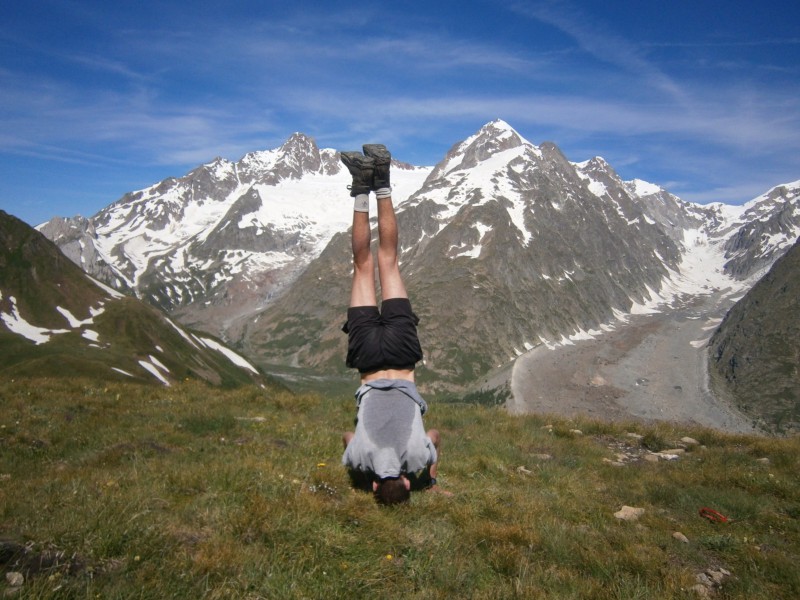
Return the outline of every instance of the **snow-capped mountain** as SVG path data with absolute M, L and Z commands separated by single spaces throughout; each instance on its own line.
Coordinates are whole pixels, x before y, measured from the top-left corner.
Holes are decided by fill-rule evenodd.
M 505 123 L 497 120 L 454 147 L 433 170 L 421 188 L 399 207 L 403 271 L 417 312 L 423 320 L 421 332 L 426 353 L 425 368 L 418 373 L 423 382 L 450 387 L 477 380 L 491 369 L 542 343 L 554 344 L 599 333 L 603 326 L 623 314 L 717 288 L 743 289 L 758 267 L 756 261 L 740 272 L 729 267 L 725 244 L 742 230 L 739 211 L 721 206 L 704 207 L 686 203 L 658 187 L 641 181 L 624 182 L 601 157 L 582 163 L 569 162 L 554 144 L 532 145 Z M 341 362 L 344 340 L 338 329 L 346 305 L 349 239 L 337 236 L 283 297 L 247 328 L 248 352 L 274 362 L 335 370 Z M 777 201 L 765 214 L 783 213 L 783 222 L 797 237 L 800 227 L 792 186 L 786 186 L 786 202 Z M 312 291 L 329 290 L 323 298 Z
M 716 205 L 718 210 L 728 215 L 728 229 L 732 233 L 726 236 L 724 247 L 726 260 L 725 271 L 738 278 L 747 278 L 755 274 L 762 274 L 793 245 L 798 236 L 798 225 L 800 221 L 800 180 L 788 184 L 777 186 L 737 209 Z
M 504 121 L 494 121 L 452 148 L 434 168 L 393 163 L 392 178 L 401 234 L 402 267 L 422 328 L 426 359 L 420 378 L 452 389 L 478 380 L 490 370 L 540 343 L 553 344 L 599 333 L 606 324 L 624 314 L 716 289 L 745 290 L 800 236 L 799 182 L 780 186 L 742 207 L 688 204 L 658 186 L 639 180 L 623 181 L 603 158 L 571 163 L 553 143 L 531 144 Z M 185 175 L 130 194 L 88 220 L 53 220 L 40 229 L 95 276 L 168 310 L 179 321 L 224 336 L 260 365 L 287 365 L 341 373 L 345 340 L 340 328 L 349 294 L 351 263 L 348 231 L 352 208 L 346 188 L 350 178 L 334 150 L 319 150 L 310 138 L 297 133 L 278 149 L 248 154 L 236 163 L 218 159 Z
M 219 158 L 177 179 L 171 178 L 140 191 L 130 193 L 91 218 L 53 219 L 38 228 L 58 244 L 66 255 L 92 275 L 118 289 L 129 291 L 185 321 L 219 335 L 236 338 L 237 323 L 262 309 L 318 255 L 336 232 L 347 230 L 352 218 L 352 203 L 347 190 L 351 178 L 333 149 L 318 149 L 313 139 L 295 133 L 279 149 L 249 153 L 236 163 Z M 430 170 L 395 162 L 393 186 L 399 199 L 417 189 Z

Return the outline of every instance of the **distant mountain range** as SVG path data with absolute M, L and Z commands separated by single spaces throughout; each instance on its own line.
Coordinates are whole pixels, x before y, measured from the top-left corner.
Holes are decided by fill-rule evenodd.
M 189 378 L 202 380 L 215 385 L 265 384 L 268 380 L 254 365 L 210 335 L 191 331 L 165 316 L 162 312 L 133 298 L 124 295 L 93 279 L 64 256 L 57 246 L 22 221 L 0 210 L 0 374 L 7 378 L 23 376 L 65 377 L 82 376 L 95 379 L 149 382 L 166 385 Z
M 743 206 L 691 204 L 648 182 L 624 180 L 599 156 L 582 163 L 570 162 L 553 143 L 531 144 L 504 121 L 493 121 L 452 148 L 437 166 L 419 167 L 393 162 L 393 190 L 401 231 L 402 269 L 417 313 L 426 359 L 417 376 L 425 390 L 462 393 L 478 385 L 491 372 L 538 344 L 556 344 L 597 334 L 621 315 L 686 296 L 726 289 L 733 304 L 800 236 L 799 181 L 777 187 Z M 342 375 L 345 337 L 340 330 L 349 294 L 351 268 L 348 232 L 353 207 L 346 188 L 350 180 L 333 149 L 319 149 L 310 137 L 297 133 L 278 149 L 252 153 L 235 162 L 218 159 L 185 175 L 127 195 L 90 218 L 53 219 L 38 229 L 95 278 L 161 308 L 182 324 L 217 335 L 266 370 L 296 369 L 301 374 Z

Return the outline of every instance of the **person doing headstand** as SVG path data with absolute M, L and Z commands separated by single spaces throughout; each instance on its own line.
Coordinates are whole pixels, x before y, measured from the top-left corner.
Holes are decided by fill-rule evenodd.
M 362 152 L 341 152 L 341 159 L 352 176 L 351 195 L 354 199 L 352 246 L 354 268 L 350 302 L 343 331 L 348 334 L 347 366 L 359 370 L 361 383 L 356 393 L 357 414 L 355 431 L 343 434 L 344 452 L 341 462 L 348 468 L 353 484 L 370 486 L 378 502 L 389 505 L 408 501 L 412 488 L 438 489 L 436 480 L 440 434 L 435 428 L 425 432 L 422 418 L 428 407 L 416 388 L 414 374 L 415 365 L 423 356 L 417 333 L 418 318 L 413 311 L 398 265 L 398 227 L 391 196 L 390 177 L 391 155 L 383 144 L 366 144 Z M 382 300 L 379 311 L 377 301 L 369 212 L 369 193 L 375 192 L 378 210 L 378 242 L 377 261 Z

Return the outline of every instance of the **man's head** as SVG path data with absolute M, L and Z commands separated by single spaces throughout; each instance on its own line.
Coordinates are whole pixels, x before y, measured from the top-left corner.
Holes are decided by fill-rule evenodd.
M 378 481 L 373 482 L 373 489 L 376 501 L 381 504 L 386 505 L 391 505 L 403 503 L 408 501 L 410 497 L 410 481 L 403 475 L 395 478 L 391 477 L 381 479 Z

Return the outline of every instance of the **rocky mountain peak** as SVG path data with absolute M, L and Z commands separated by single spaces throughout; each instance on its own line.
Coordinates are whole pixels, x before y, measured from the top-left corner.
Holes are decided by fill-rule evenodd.
M 479 131 L 477 135 L 487 135 L 491 137 L 506 138 L 504 137 L 514 138 L 521 143 L 522 139 L 513 127 L 505 121 L 501 119 L 496 119 L 484 125 Z
M 444 159 L 434 170 L 431 175 L 432 180 L 444 176 L 453 171 L 473 168 L 500 152 L 529 145 L 513 128 L 504 121 L 498 119 L 483 126 L 476 134 L 453 146 Z
M 92 222 L 88 219 L 77 214 L 75 217 L 69 218 L 55 217 L 38 228 L 47 238 L 59 245 L 63 245 L 87 235 L 92 237 L 96 237 L 96 231 Z
M 324 172 L 323 165 L 323 159 L 314 139 L 301 133 L 293 133 L 284 144 L 275 150 L 252 152 L 244 156 L 236 165 L 241 181 L 245 183 L 261 183 L 271 185 L 287 179 L 300 179 L 307 174 Z
M 583 174 L 595 179 L 599 179 L 608 181 L 612 181 L 621 186 L 624 184 L 621 178 L 612 166 L 601 156 L 596 156 L 582 163 L 575 163 L 575 167 Z
M 464 166 L 474 166 L 500 152 L 522 146 L 526 141 L 509 125 L 501 120 L 496 120 L 483 126 L 476 135 L 466 141 L 464 151 Z
M 280 148 L 280 151 L 287 154 L 312 154 L 318 152 L 317 146 L 313 138 L 310 137 L 301 132 L 293 132 Z
M 316 173 L 320 172 L 322 164 L 319 150 L 316 143 L 313 139 L 301 133 L 295 133 L 278 149 L 279 157 L 275 164 L 275 168 L 281 177 L 298 179 L 308 173 Z
M 609 171 L 613 172 L 612 168 L 604 158 L 599 156 L 596 156 L 578 165 L 584 172 L 588 173 L 592 172 L 601 173 L 608 173 Z

